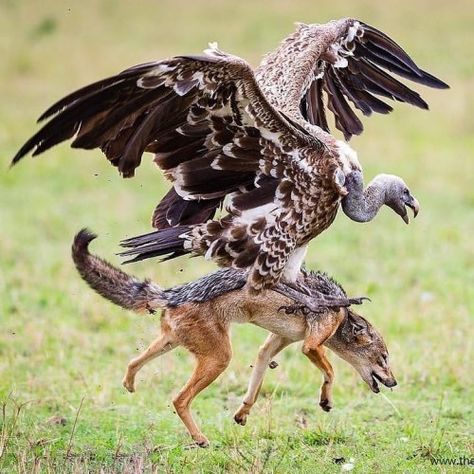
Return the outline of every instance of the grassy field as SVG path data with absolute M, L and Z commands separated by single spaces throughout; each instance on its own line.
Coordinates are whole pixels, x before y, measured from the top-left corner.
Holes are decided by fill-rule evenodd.
M 0 312 L 1 323 L 0 342 L 0 472 L 289 472 L 338 472 L 353 465 L 353 472 L 460 472 L 467 467 L 434 466 L 436 458 L 474 457 L 473 425 L 474 201 L 474 116 L 473 3 L 468 0 L 451 3 L 438 0 L 371 2 L 367 1 L 255 1 L 223 2 L 215 0 L 114 2 L 110 0 L 74 2 L 0 0 Z M 34 120 L 52 101 L 75 88 L 141 61 L 201 50 L 209 41 L 218 40 L 221 47 L 257 64 L 261 56 L 292 30 L 294 21 L 317 22 L 350 15 L 379 27 L 400 41 L 420 64 L 452 85 L 451 91 L 423 91 L 432 108 L 428 113 L 399 104 L 392 116 L 367 119 L 365 136 L 353 140 L 368 179 L 380 171 L 402 175 L 422 204 L 422 213 L 409 227 L 386 209 L 370 225 L 357 224 L 340 215 L 334 225 L 311 245 L 307 264 L 336 276 L 350 294 L 367 294 L 373 300 L 360 311 L 381 330 L 387 341 L 399 386 L 378 396 L 370 392 L 351 368 L 333 357 L 336 369 L 335 409 L 329 414 L 320 411 L 316 399 L 321 376 L 293 346 L 279 356 L 280 366 L 267 375 L 261 396 L 245 428 L 233 424 L 232 415 L 245 391 L 252 361 L 266 332 L 254 327 L 240 326 L 233 329 L 234 360 L 223 376 L 194 402 L 195 413 L 211 441 L 210 449 L 184 449 L 190 441 L 170 402 L 192 370 L 192 358 L 179 349 L 147 366 L 139 376 L 137 393 L 130 395 L 120 384 L 127 361 L 148 344 L 158 329 L 158 317 L 140 317 L 117 309 L 89 290 L 76 274 L 68 250 L 74 233 L 85 224 L 101 236 L 93 250 L 116 263 L 119 239 L 148 230 L 150 212 L 168 187 L 156 168 L 146 158 L 135 180 L 122 180 L 97 152 L 83 152 L 59 146 L 37 161 L 29 160 L 8 172 L 9 159 L 35 128 Z M 166 286 L 193 279 L 214 267 L 200 259 L 182 259 L 158 265 L 152 261 L 126 268 L 138 275 L 151 277 Z

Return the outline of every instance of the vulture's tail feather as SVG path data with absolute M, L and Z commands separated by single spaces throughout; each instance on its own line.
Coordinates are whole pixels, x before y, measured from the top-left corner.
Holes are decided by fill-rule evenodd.
M 172 259 L 192 251 L 183 247 L 186 240 L 184 234 L 190 230 L 190 226 L 177 226 L 159 230 L 146 234 L 123 240 L 121 246 L 129 249 L 119 254 L 121 256 L 135 256 L 123 263 L 131 263 L 159 256 L 164 256 L 164 260 Z

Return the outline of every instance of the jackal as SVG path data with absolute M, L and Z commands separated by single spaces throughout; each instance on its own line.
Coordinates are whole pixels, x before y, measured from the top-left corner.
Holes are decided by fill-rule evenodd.
M 190 405 L 195 396 L 213 382 L 227 368 L 232 356 L 229 328 L 232 322 L 251 323 L 266 329 L 271 333 L 260 348 L 244 400 L 234 416 L 236 422 L 244 426 L 251 408 L 256 401 L 266 369 L 276 354 L 293 342 L 303 341 L 302 352 L 324 375 L 319 404 L 326 412 L 333 407 L 332 391 L 334 379 L 334 371 L 325 354 L 325 346 L 353 366 L 374 393 L 379 393 L 378 381 L 390 388 L 397 384 L 390 367 L 386 345 L 380 333 L 364 318 L 349 308 L 330 308 L 319 314 L 288 314 L 280 309 L 291 306 L 291 300 L 271 289 L 255 296 L 245 291 L 246 274 L 230 268 L 220 270 L 190 283 L 168 289 L 164 289 L 149 280 L 140 280 L 125 273 L 99 257 L 89 253 L 88 245 L 96 236 L 83 229 L 75 238 L 72 248 L 73 259 L 82 278 L 99 294 L 123 308 L 139 312 L 154 312 L 161 308 L 161 333 L 144 352 L 130 361 L 122 383 L 128 391 L 135 392 L 135 375 L 149 361 L 179 346 L 183 346 L 195 356 L 197 362 L 193 374 L 173 401 L 176 410 L 196 444 L 203 447 L 208 445 L 208 441 L 193 419 L 190 410 Z M 306 286 L 329 296 L 346 297 L 345 292 L 339 284 L 323 273 L 305 272 L 303 276 Z

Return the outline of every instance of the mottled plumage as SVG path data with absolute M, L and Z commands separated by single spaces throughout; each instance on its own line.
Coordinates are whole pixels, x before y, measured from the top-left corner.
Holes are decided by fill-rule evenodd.
M 389 72 L 426 86 L 443 89 L 449 87 L 444 82 L 419 68 L 403 49 L 384 33 L 371 26 L 356 20 L 347 18 L 323 24 L 298 24 L 295 32 L 283 40 L 278 49 L 266 56 L 256 71 L 256 77 L 265 95 L 274 106 L 295 118 L 302 115 L 311 124 L 317 125 L 324 131 L 329 132 L 324 101 L 335 117 L 337 128 L 342 131 L 346 139 L 363 132 L 363 124 L 346 101 L 352 102 L 353 106 L 367 116 L 375 112 L 385 114 L 392 111 L 392 107 L 381 100 L 378 96 L 428 109 L 427 103 L 415 92 L 394 78 Z M 325 134 L 317 134 L 319 138 L 324 138 Z
M 355 152 L 328 134 L 323 92 L 328 96 L 327 107 L 336 115 L 336 125 L 347 138 L 362 131 L 361 123 L 347 103 L 346 98 L 367 115 L 373 111 L 385 113 L 392 109 L 372 94 L 379 95 L 426 108 L 426 103 L 415 93 L 383 71 L 379 67 L 433 87 L 445 87 L 444 83 L 419 69 L 400 47 L 384 34 L 356 20 L 346 19 L 322 25 L 299 25 L 297 31 L 285 40 L 277 50 L 266 57 L 255 73 L 244 60 L 211 47 L 204 56 L 183 56 L 136 66 L 72 93 L 49 108 L 39 119 L 50 119 L 16 154 L 13 164 L 30 152 L 36 155 L 69 138 L 73 138 L 72 147 L 88 149 L 99 148 L 124 177 L 133 176 L 145 151 L 154 153 L 156 162 L 174 187 L 158 205 L 153 216 L 154 233 L 126 240 L 123 244 L 134 261 L 161 255 L 171 258 L 188 253 L 203 255 L 221 265 L 249 269 L 249 284 L 255 290 L 273 286 L 283 277 L 288 281 L 295 281 L 309 241 L 330 226 L 336 215 L 341 199 L 347 192 L 345 181 L 350 174 L 361 171 Z M 227 196 L 226 216 L 210 221 Z

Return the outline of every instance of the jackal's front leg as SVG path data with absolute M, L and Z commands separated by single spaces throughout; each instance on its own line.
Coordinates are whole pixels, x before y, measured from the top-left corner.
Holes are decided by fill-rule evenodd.
M 235 414 L 234 417 L 235 422 L 243 426 L 246 424 L 248 415 L 258 396 L 266 369 L 267 369 L 272 358 L 292 341 L 281 337 L 274 334 L 270 334 L 260 349 L 255 363 L 253 368 L 248 387 L 247 392 L 241 405 Z
M 304 342 L 302 350 L 305 356 L 309 358 L 311 362 L 319 368 L 323 374 L 323 383 L 321 387 L 319 406 L 325 411 L 330 411 L 333 407 L 333 395 L 334 371 L 329 361 L 326 357 L 323 343 L 326 338 L 310 336 Z
M 320 390 L 320 397 L 319 406 L 325 411 L 330 411 L 333 407 L 333 395 L 334 373 L 333 369 L 327 358 L 325 356 L 325 351 L 324 346 L 320 346 L 313 349 L 311 348 L 303 349 L 304 354 L 323 372 L 323 383 Z

